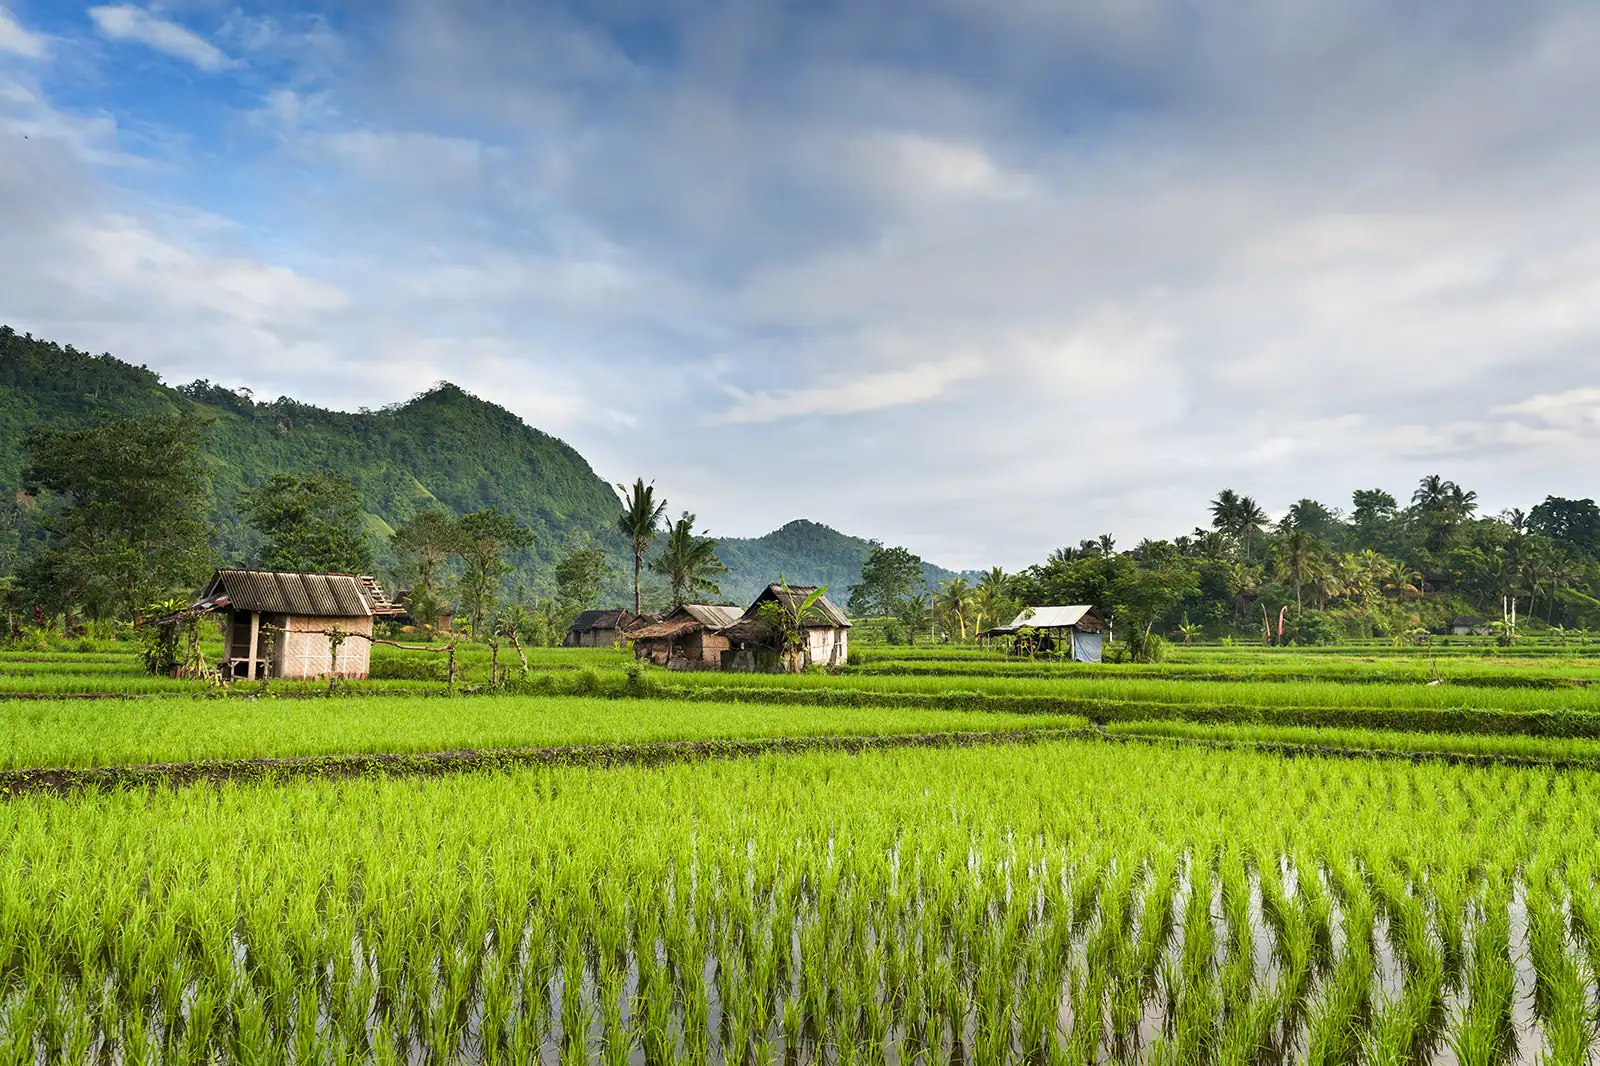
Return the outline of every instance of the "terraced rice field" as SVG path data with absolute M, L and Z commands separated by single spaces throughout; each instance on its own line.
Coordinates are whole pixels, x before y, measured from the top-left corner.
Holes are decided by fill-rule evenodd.
M 490 692 L 487 648 L 457 649 L 464 677 L 452 688 L 396 653 L 388 680 L 207 689 L 199 682 L 144 678 L 126 646 L 0 652 L 0 1063 L 1024 1063 L 1579 1063 L 1600 1055 L 1600 709 L 1583 652 L 1432 656 L 1425 650 L 1204 648 L 1156 668 L 1017 663 L 975 648 L 866 649 L 840 674 L 768 677 L 627 672 L 625 652 L 539 651 Z M 260 759 L 336 767 L 329 776 L 239 774 Z

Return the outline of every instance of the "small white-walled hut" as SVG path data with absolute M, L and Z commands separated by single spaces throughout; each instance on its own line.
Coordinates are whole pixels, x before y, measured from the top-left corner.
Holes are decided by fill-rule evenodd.
M 759 609 L 766 602 L 786 603 L 791 610 L 797 609 L 818 587 L 771 584 L 755 598 L 737 623 L 722 632 L 731 646 L 722 659 L 723 669 L 742 671 L 776 670 L 782 668 L 776 637 L 760 616 Z M 801 664 L 802 668 L 817 664 L 831 667 L 844 666 L 848 655 L 848 632 L 852 624 L 846 615 L 824 595 L 817 600 L 803 619 L 806 641 Z
M 194 611 L 225 611 L 223 667 L 234 678 L 312 679 L 334 676 L 344 679 L 366 678 L 370 664 L 371 640 L 374 618 L 401 614 L 372 576 L 335 573 L 324 574 L 268 570 L 219 569 L 193 606 Z M 328 631 L 336 628 L 354 638 L 342 641 L 335 664 Z
M 1102 622 L 1088 605 L 1046 606 L 1024 608 L 1010 624 L 990 629 L 979 635 L 983 637 L 1013 636 L 1025 628 L 1040 634 L 1039 650 L 1069 653 L 1073 661 L 1095 663 L 1102 662 Z

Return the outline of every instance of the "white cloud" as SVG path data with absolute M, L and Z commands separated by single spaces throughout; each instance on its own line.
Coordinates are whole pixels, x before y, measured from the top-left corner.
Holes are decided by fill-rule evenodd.
M 88 12 L 102 34 L 112 39 L 134 41 L 173 57 L 184 60 L 207 72 L 217 72 L 233 66 L 235 62 L 222 51 L 205 39 L 182 25 L 161 18 L 138 6 L 122 5 L 91 7 Z
M 1536 395 L 1517 403 L 1501 406 L 1495 409 L 1498 413 L 1531 416 L 1549 427 L 1589 435 L 1600 434 L 1600 386 L 1583 386 L 1556 393 Z
M 6 8 L 0 6 L 0 53 L 6 52 L 26 58 L 43 58 L 48 52 L 48 42 L 44 36 L 31 32 L 24 28 Z
M 757 423 L 812 416 L 855 414 L 884 408 L 923 403 L 943 396 L 951 385 L 982 371 L 983 363 L 975 358 L 959 358 L 939 363 L 925 363 L 909 367 L 862 373 L 845 366 L 818 375 L 838 379 L 830 384 L 749 393 L 730 385 L 726 390 L 736 401 L 712 420 L 719 423 Z

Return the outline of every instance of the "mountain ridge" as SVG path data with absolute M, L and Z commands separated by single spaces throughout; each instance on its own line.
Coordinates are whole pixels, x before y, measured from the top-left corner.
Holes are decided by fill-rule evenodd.
M 23 436 L 35 426 L 81 427 L 102 416 L 141 417 L 193 413 L 208 422 L 206 460 L 213 474 L 211 521 L 216 528 L 215 547 L 228 562 L 251 563 L 260 549 L 261 537 L 245 525 L 237 509 L 239 495 L 277 473 L 339 472 L 350 478 L 361 492 L 367 528 L 379 541 L 418 510 L 435 504 L 457 514 L 497 505 L 534 531 L 534 546 L 512 557 L 514 581 L 536 594 L 549 595 L 555 562 L 572 536 L 588 535 L 611 552 L 616 572 L 600 598 L 616 605 L 632 599 L 625 577 L 625 549 L 613 523 L 622 508 L 611 486 L 573 446 L 524 422 L 516 413 L 447 382 L 379 410 L 335 411 L 285 397 L 267 401 L 203 380 L 172 387 L 154 371 L 104 354 L 97 356 L 0 326 L 0 479 L 13 527 L 18 523 Z M 842 601 L 874 543 L 802 517 L 757 538 L 717 538 L 719 553 L 731 570 L 722 583 L 724 599 L 747 602 L 768 582 L 782 577 L 794 584 L 826 584 Z M 947 580 L 953 572 L 929 565 L 931 581 Z M 6 570 L 5 545 L 0 542 L 0 576 Z M 25 547 L 20 537 L 12 555 Z

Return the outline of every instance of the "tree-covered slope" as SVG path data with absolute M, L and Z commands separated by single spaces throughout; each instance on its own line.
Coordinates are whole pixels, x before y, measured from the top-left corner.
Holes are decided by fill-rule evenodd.
M 34 426 L 81 426 L 102 415 L 133 417 L 189 411 L 205 419 L 219 551 L 231 562 L 250 562 L 259 542 L 237 515 L 238 495 L 280 473 L 337 472 L 359 487 L 370 530 L 380 538 L 422 508 L 436 503 L 458 514 L 497 505 L 534 531 L 534 545 L 517 561 L 523 578 L 534 581 L 554 562 L 570 532 L 588 531 L 613 548 L 621 548 L 610 528 L 619 506 L 611 489 L 572 447 L 523 423 L 512 413 L 448 384 L 382 411 L 334 412 L 284 398 L 265 403 L 203 381 L 172 389 L 146 368 L 20 335 L 0 326 L 0 484 L 15 493 L 25 461 L 21 441 Z
M 775 580 L 780 575 L 791 584 L 828 585 L 831 599 L 842 605 L 860 576 L 862 566 L 873 546 L 874 542 L 845 534 L 824 525 L 804 519 L 797 519 L 762 537 L 718 539 L 718 549 L 721 559 L 732 571 L 721 583 L 724 595 L 731 602 L 748 603 L 768 581 Z M 930 588 L 957 575 L 952 572 L 925 562 L 923 571 Z

